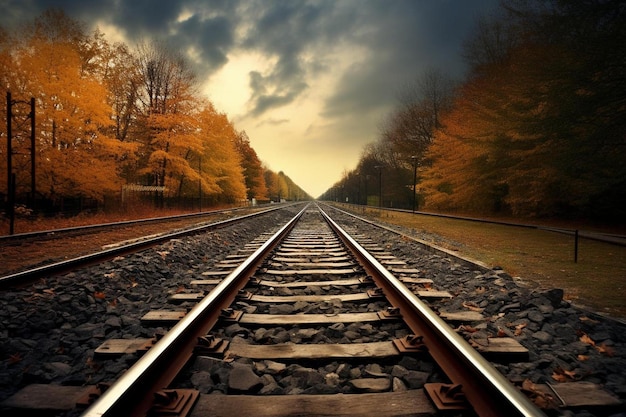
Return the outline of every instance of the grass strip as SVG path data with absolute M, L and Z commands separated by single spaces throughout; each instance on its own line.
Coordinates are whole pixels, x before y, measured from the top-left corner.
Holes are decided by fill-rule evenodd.
M 369 209 L 360 210 L 356 213 L 389 224 L 412 229 L 426 236 L 421 238 L 434 244 L 456 252 L 460 255 L 480 261 L 491 267 L 499 266 L 511 275 L 519 277 L 529 284 L 538 288 L 562 288 L 565 292 L 565 298 L 577 304 L 602 314 L 624 319 L 626 315 L 626 247 L 580 238 L 578 252 L 578 262 L 574 262 L 574 237 L 544 230 L 475 222 L 407 213 Z

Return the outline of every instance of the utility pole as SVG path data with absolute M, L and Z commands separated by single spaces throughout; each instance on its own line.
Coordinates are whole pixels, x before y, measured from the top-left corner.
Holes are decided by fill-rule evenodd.
M 416 210 L 416 197 L 417 193 L 416 184 L 417 176 L 416 178 L 417 166 L 417 156 L 411 156 L 411 158 L 413 162 L 414 173 L 413 180 L 413 201 L 412 210 L 414 214 Z
M 7 214 L 9 218 L 9 235 L 14 234 L 15 212 L 15 204 L 16 176 L 13 172 L 12 159 L 13 154 L 12 143 L 13 132 L 12 131 L 13 105 L 23 103 L 30 104 L 30 111 L 27 116 L 31 121 L 31 127 L 30 137 L 31 147 L 30 151 L 31 163 L 31 204 L 34 208 L 36 191 L 35 152 L 35 100 L 32 96 L 29 102 L 18 100 L 13 100 L 10 91 L 7 91 L 7 181 Z

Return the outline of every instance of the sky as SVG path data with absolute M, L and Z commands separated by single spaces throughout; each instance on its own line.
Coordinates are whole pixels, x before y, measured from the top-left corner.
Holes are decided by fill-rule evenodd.
M 402 92 L 429 70 L 440 70 L 454 78 L 461 79 L 466 69 L 462 58 L 462 46 L 481 15 L 488 15 L 497 5 L 497 0 L 204 0 L 0 0 L 0 24 L 7 29 L 17 22 L 29 22 L 49 7 L 60 8 L 69 16 L 84 23 L 89 30 L 99 29 L 110 42 L 122 41 L 132 47 L 140 42 L 153 39 L 163 41 L 183 54 L 194 67 L 203 92 L 220 112 L 226 113 L 238 131 L 245 130 L 261 161 L 275 172 L 282 171 L 313 197 L 317 197 L 342 178 L 343 174 L 355 168 L 366 144 L 376 141 L 380 134 L 380 125 L 399 102 Z

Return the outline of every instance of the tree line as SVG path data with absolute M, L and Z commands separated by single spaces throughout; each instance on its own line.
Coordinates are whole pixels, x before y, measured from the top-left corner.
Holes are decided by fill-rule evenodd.
M 11 109 L 12 133 L 12 164 L 17 202 L 53 206 L 68 199 L 87 198 L 101 203 L 111 196 L 118 196 L 125 185 L 141 186 L 154 191 L 150 194 L 159 207 L 168 201 L 200 198 L 214 204 L 255 199 L 261 201 L 288 199 L 309 199 L 308 195 L 283 172 L 276 173 L 262 164 L 245 131 L 238 131 L 225 114 L 217 110 L 210 101 L 200 94 L 198 79 L 191 66 L 179 52 L 156 40 L 143 42 L 132 48 L 121 42 L 110 43 L 99 29 L 90 34 L 81 22 L 71 19 L 62 10 L 51 9 L 11 32 L 0 27 L 0 80 L 14 99 Z M 32 98 L 35 103 L 35 164 L 36 190 L 31 190 L 31 173 L 29 108 L 20 101 Z M 7 169 L 7 130 L 0 131 L 0 179 L 7 190 L 10 180 Z M 9 116 L 5 110 L 3 121 Z
M 464 58 L 469 69 L 463 80 L 455 81 L 439 70 L 433 69 L 418 77 L 415 84 L 405 87 L 396 107 L 382 124 L 379 139 L 365 148 L 356 169 L 345 173 L 342 179 L 324 194 L 324 198 L 366 204 L 437 211 L 539 217 L 591 218 L 622 223 L 626 211 L 626 18 L 625 2 L 614 0 L 509 0 L 503 2 L 494 14 L 480 19 L 464 47 Z

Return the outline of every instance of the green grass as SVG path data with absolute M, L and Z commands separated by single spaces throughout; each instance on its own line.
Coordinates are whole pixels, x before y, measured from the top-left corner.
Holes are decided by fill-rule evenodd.
M 562 288 L 565 292 L 565 297 L 578 305 L 585 306 L 603 314 L 626 319 L 626 247 L 618 246 L 586 239 L 579 239 L 578 262 L 574 263 L 574 237 L 549 231 L 442 218 L 404 213 L 383 211 L 382 215 L 377 209 L 370 209 L 364 214 L 383 222 L 411 228 L 428 234 L 428 240 L 447 249 L 452 250 L 462 256 L 480 261 L 491 267 L 500 266 L 512 276 L 519 276 L 530 285 L 542 288 Z

